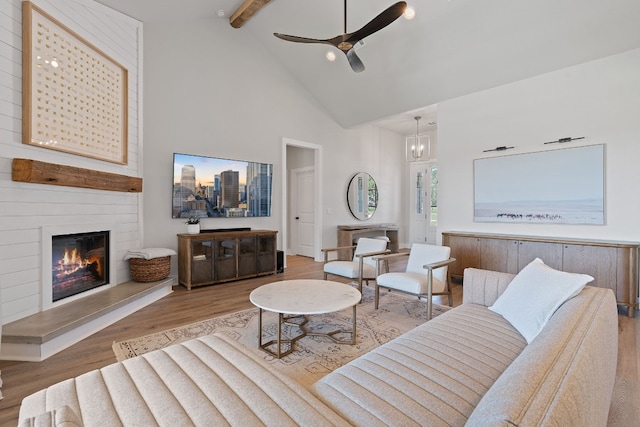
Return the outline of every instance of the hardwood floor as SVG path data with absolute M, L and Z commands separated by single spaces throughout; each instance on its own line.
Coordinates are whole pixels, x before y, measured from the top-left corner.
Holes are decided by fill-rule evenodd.
M 185 324 L 252 307 L 249 298 L 250 292 L 258 286 L 277 280 L 304 278 L 323 278 L 322 263 L 316 263 L 307 257 L 287 257 L 287 268 L 282 274 L 211 286 L 195 288 L 189 292 L 182 286 L 175 287 L 173 293 L 42 362 L 20 362 L 0 361 L 0 368 L 2 375 L 4 400 L 0 401 L 0 426 L 16 426 L 20 403 L 24 397 L 57 382 L 115 362 L 115 357 L 111 347 L 113 342 L 133 338 Z M 638 313 L 635 318 L 628 318 L 623 309 L 619 316 L 619 346 L 617 376 L 608 426 L 636 426 L 640 417 L 640 319 Z M 460 305 L 462 298 L 462 285 L 453 284 L 454 305 Z M 390 266 L 391 270 L 399 270 L 405 266 L 397 264 Z M 434 302 L 446 303 L 435 298 Z

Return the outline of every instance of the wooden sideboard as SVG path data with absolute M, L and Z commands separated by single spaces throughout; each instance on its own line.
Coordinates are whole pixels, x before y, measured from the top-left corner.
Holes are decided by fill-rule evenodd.
M 389 240 L 389 250 L 393 253 L 397 253 L 399 248 L 398 237 L 398 227 L 391 224 L 381 224 L 359 225 L 339 225 L 337 232 L 338 247 L 349 246 L 356 244 L 358 239 L 362 237 L 367 237 L 386 236 Z M 338 251 L 338 259 L 343 260 L 348 260 L 350 252 L 348 251 Z
M 457 260 L 450 268 L 452 276 L 461 278 L 465 268 L 471 267 L 511 273 L 515 274 L 536 258 L 540 258 L 548 265 L 556 269 L 569 272 L 589 274 L 596 279 L 588 285 L 612 289 L 619 305 L 626 306 L 630 317 L 634 316 L 634 309 L 637 305 L 638 289 L 638 253 L 640 242 L 627 242 L 527 236 L 460 232 L 442 232 L 442 245 L 451 247 L 451 256 Z
M 193 287 L 276 273 L 277 265 L 277 231 L 265 230 L 256 230 L 252 231 L 224 231 L 195 234 L 178 234 L 178 282 L 189 290 Z

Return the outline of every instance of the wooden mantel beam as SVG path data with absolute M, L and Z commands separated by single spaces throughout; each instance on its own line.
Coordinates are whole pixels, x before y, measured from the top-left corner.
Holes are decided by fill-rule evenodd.
M 12 180 L 19 182 L 45 184 L 125 192 L 142 192 L 142 178 L 134 177 L 82 168 L 43 162 L 34 160 L 15 158 L 12 164 Z
M 269 0 L 245 0 L 241 6 L 234 12 L 230 19 L 230 25 L 235 28 L 239 28 L 243 25 L 256 13 L 265 5 L 271 1 Z

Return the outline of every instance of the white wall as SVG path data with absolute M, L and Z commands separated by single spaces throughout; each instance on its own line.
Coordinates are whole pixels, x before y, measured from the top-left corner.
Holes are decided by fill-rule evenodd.
M 202 220 L 202 228 L 250 227 L 254 229 L 274 229 L 279 231 L 278 248 L 283 250 L 282 233 L 283 229 L 282 195 L 282 138 L 323 146 L 323 207 L 322 246 L 336 245 L 337 239 L 336 225 L 356 223 L 350 215 L 345 202 L 346 186 L 352 175 L 361 170 L 371 173 L 381 185 L 381 207 L 372 220 L 378 222 L 399 222 L 399 195 L 401 158 L 404 140 L 397 135 L 371 127 L 354 130 L 345 130 L 335 123 L 311 96 L 272 58 L 260 46 L 247 31 L 231 28 L 225 20 L 215 19 L 181 23 L 145 24 L 145 97 L 144 204 L 145 246 L 177 248 L 177 234 L 187 230 L 181 219 L 171 219 L 172 154 L 176 151 L 184 153 L 274 163 L 272 216 L 268 218 L 211 218 Z M 334 214 L 326 214 L 329 207 Z
M 439 231 L 472 231 L 632 241 L 640 241 L 640 226 L 638 220 L 640 209 L 640 196 L 636 187 L 640 181 L 640 77 L 640 49 L 630 51 L 440 103 L 438 107 L 438 135 L 440 187 L 439 192 L 440 201 Z M 606 224 L 602 226 L 499 223 L 474 223 L 473 218 L 473 159 L 490 156 L 482 150 L 502 146 L 516 146 L 506 155 L 588 144 L 605 144 Z M 558 145 L 543 145 L 543 143 L 567 136 L 577 137 L 584 136 L 584 140 Z
M 2 305 L 2 323 L 6 323 L 40 311 L 41 301 L 41 228 L 49 226 L 56 227 L 77 224 L 114 224 L 117 257 L 116 276 L 109 279 L 117 284 L 129 279 L 128 264 L 121 259 L 129 248 L 140 247 L 139 213 L 140 195 L 115 192 L 13 182 L 11 178 L 12 158 L 25 158 L 138 177 L 139 132 L 138 57 L 141 27 L 138 22 L 106 8 L 90 0 L 40 0 L 33 2 L 128 69 L 129 107 L 128 165 L 120 165 L 22 144 L 22 16 L 20 0 L 4 0 L 0 15 L 0 289 Z
M 337 125 L 292 77 L 265 53 L 247 32 L 233 29 L 223 20 L 197 21 L 184 24 L 146 25 L 144 32 L 145 151 L 142 150 L 142 59 L 142 24 L 90 0 L 36 1 L 38 5 L 127 68 L 129 75 L 129 164 L 123 166 L 22 144 L 21 0 L 9 0 L 0 13 L 0 204 L 0 286 L 4 324 L 40 311 L 41 272 L 40 268 L 41 228 L 72 224 L 115 223 L 117 238 L 117 264 L 115 282 L 129 280 L 128 264 L 121 259 L 128 249 L 143 247 L 177 247 L 176 234 L 186 230 L 181 220 L 171 219 L 172 153 L 177 152 L 217 156 L 274 163 L 272 217 L 256 219 L 210 219 L 202 221 L 204 229 L 245 226 L 280 230 L 283 223 L 281 208 L 281 146 L 283 137 L 322 145 L 325 166 L 322 246 L 336 245 L 336 225 L 357 222 L 349 215 L 344 199 L 348 180 L 353 173 L 365 169 L 379 180 L 383 204 L 374 218 L 376 222 L 399 222 L 399 196 L 401 157 L 401 137 L 369 126 L 358 130 L 346 130 Z M 133 176 L 143 176 L 143 195 L 18 183 L 11 181 L 11 160 L 19 157 Z M 334 214 L 325 214 L 330 205 Z M 175 259 L 172 274 L 176 273 Z

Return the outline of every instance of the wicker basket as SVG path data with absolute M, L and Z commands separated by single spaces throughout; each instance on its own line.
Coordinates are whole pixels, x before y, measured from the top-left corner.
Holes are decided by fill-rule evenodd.
M 162 280 L 168 276 L 170 272 L 170 256 L 163 257 L 159 257 L 147 260 L 140 258 L 130 258 L 130 269 L 131 279 L 137 282 L 149 282 Z

